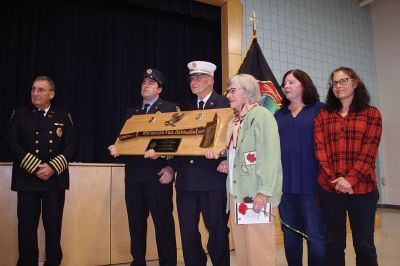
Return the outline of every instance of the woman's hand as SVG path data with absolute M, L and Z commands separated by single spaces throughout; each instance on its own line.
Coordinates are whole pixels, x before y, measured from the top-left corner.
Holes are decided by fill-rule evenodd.
M 351 184 L 343 177 L 339 177 L 334 180 L 330 182 L 333 184 L 336 184 L 335 189 L 340 192 L 345 193 L 352 194 L 354 193 Z
M 149 158 L 153 160 L 157 159 L 161 156 L 157 154 L 156 154 L 154 149 L 150 149 L 146 151 L 145 150 L 144 158 Z
M 267 202 L 268 198 L 269 197 L 261 193 L 258 193 L 256 197 L 254 198 L 253 203 L 253 208 L 254 212 L 259 213 L 262 209 L 262 208 L 266 209 Z

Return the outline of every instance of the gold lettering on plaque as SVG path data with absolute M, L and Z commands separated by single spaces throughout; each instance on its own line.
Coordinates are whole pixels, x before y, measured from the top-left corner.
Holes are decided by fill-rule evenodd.
M 219 119 L 217 113 L 215 113 L 213 120 L 209 122 L 207 122 L 205 127 L 200 127 L 183 129 L 175 130 L 168 130 L 146 131 L 140 131 L 123 134 L 119 134 L 119 139 L 122 141 L 133 138 L 147 137 L 162 136 L 167 136 L 190 135 L 204 135 L 199 146 L 203 148 L 211 147 L 214 143 L 215 136 L 217 132 L 218 125 Z M 178 113 L 174 113 L 171 119 L 165 122 L 165 125 L 171 125 L 182 119 L 183 113 L 181 113 L 180 118 Z

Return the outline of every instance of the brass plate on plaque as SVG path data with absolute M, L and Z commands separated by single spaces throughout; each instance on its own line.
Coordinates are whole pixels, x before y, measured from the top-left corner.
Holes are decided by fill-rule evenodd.
M 226 132 L 228 123 L 233 116 L 233 111 L 229 108 L 217 109 L 185 111 L 139 115 L 133 116 L 127 120 L 115 143 L 118 153 L 122 155 L 143 155 L 145 151 L 153 145 L 160 145 L 158 149 L 157 153 L 163 155 L 196 155 L 203 156 L 206 150 L 211 148 L 217 151 L 223 151 L 226 147 Z M 179 144 L 176 139 L 180 139 Z
M 156 153 L 165 152 L 170 152 L 174 153 L 178 150 L 180 143 L 182 139 L 180 138 L 164 138 L 160 139 L 150 139 L 147 149 L 154 149 Z

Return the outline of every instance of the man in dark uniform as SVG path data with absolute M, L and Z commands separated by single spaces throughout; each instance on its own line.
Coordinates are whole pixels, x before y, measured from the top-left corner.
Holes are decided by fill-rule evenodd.
M 213 265 L 229 265 L 230 258 L 229 249 L 229 240 L 228 238 L 229 230 L 227 226 L 228 216 L 226 213 L 226 175 L 216 170 L 221 160 L 210 160 L 203 157 L 179 157 L 177 169 L 176 185 L 177 197 L 177 205 L 182 243 L 185 265 L 192 266 L 206 265 L 207 258 L 201 243 L 201 236 L 198 227 L 200 211 L 202 213 L 204 221 L 209 233 L 209 238 L 207 246 L 210 257 Z M 201 61 L 195 61 L 188 64 L 190 85 L 192 92 L 198 97 L 184 105 L 183 110 L 211 109 L 229 107 L 229 102 L 225 97 L 218 94 L 213 90 L 214 81 L 213 76 L 216 66 L 212 63 Z
M 129 223 L 131 242 L 131 253 L 133 257 L 133 261 L 130 265 L 146 265 L 145 257 L 146 253 L 147 219 L 150 211 L 154 222 L 156 235 L 157 247 L 160 265 L 176 265 L 177 261 L 175 232 L 175 228 L 173 216 L 173 203 L 172 199 L 173 193 L 173 182 L 174 172 L 165 158 L 158 158 L 154 160 L 144 158 L 143 156 L 122 156 L 125 163 L 125 198 Z M 144 101 L 135 108 L 127 109 L 126 119 L 129 119 L 132 115 L 157 113 L 162 112 L 175 112 L 177 104 L 162 100 L 159 96 L 164 86 L 165 79 L 162 73 L 156 69 L 147 69 L 144 74 L 144 78 L 141 87 L 141 95 Z M 110 154 L 115 157 L 119 156 L 118 152 L 113 144 L 109 148 Z
M 62 252 L 60 243 L 62 218 L 65 196 L 65 190 L 69 188 L 69 179 L 68 164 L 74 153 L 75 136 L 71 117 L 68 113 L 51 105 L 51 101 L 55 95 L 55 86 L 53 80 L 45 76 L 39 76 L 34 80 L 31 90 L 31 99 L 32 105 L 16 109 L 11 119 L 11 124 L 7 140 L 14 157 L 11 189 L 17 192 L 18 241 L 19 253 L 18 266 L 31 266 L 39 264 L 37 231 L 41 212 L 45 233 L 45 247 L 46 259 L 45 266 L 60 265 L 62 258 Z

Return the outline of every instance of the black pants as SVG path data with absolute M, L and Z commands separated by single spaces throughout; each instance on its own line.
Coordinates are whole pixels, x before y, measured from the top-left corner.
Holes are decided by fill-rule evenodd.
M 131 253 L 134 259 L 131 265 L 146 265 L 145 257 L 146 253 L 147 227 L 147 220 L 150 211 L 155 226 L 156 240 L 159 259 L 159 265 L 176 266 L 177 260 L 175 230 L 173 215 L 173 203 L 172 199 L 173 193 L 173 189 L 172 184 L 162 184 L 158 182 L 156 183 L 125 183 L 125 198 L 129 223 L 129 227 L 131 240 Z
M 60 265 L 62 258 L 62 252 L 60 243 L 62 219 L 65 197 L 65 189 L 55 191 L 37 192 L 31 192 L 19 191 L 17 194 L 18 201 L 17 206 L 18 228 L 18 241 L 19 253 L 18 266 L 27 266 L 38 265 L 39 257 L 38 240 L 37 233 L 39 222 L 41 212 L 42 214 L 42 219 L 45 232 L 45 242 L 46 264 L 49 265 Z
M 228 218 L 226 211 L 226 190 L 208 191 L 187 191 L 177 190 L 177 204 L 182 244 L 185 265 L 190 266 L 205 266 L 207 259 L 206 255 L 202 247 L 201 236 L 198 228 L 200 215 L 202 213 L 205 225 L 209 233 L 207 248 L 213 265 L 218 266 L 230 266 L 229 241 L 228 235 L 229 231 L 227 226 Z
M 327 232 L 327 265 L 338 266 L 345 266 L 345 256 L 344 251 L 346 247 L 346 210 L 348 214 L 352 233 L 354 247 L 356 255 L 356 265 L 361 266 L 378 265 L 376 251 L 374 243 L 374 226 L 375 216 L 379 194 L 376 188 L 371 193 L 352 195 L 331 193 L 319 188 L 318 191 L 321 209 Z

